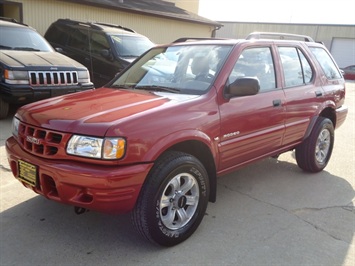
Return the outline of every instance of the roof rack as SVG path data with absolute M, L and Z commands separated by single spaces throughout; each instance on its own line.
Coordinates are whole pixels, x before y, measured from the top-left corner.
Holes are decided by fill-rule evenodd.
M 275 39 L 277 37 L 281 40 L 292 40 L 296 39 L 305 41 L 306 42 L 314 42 L 314 41 L 310 36 L 294 34 L 285 33 L 271 32 L 252 32 L 254 33 L 250 33 L 246 38 L 248 40 L 254 39 L 269 38 Z
M 224 39 L 216 38 L 209 38 L 205 37 L 207 38 L 201 37 L 201 38 L 199 37 L 195 38 L 191 37 L 182 37 L 184 38 L 180 38 L 172 42 L 173 43 L 185 42 L 192 41 L 207 40 L 222 40 Z
M 92 24 L 105 26 L 117 28 L 121 29 L 135 33 L 137 33 L 134 30 L 126 27 L 124 27 L 120 25 L 108 23 L 100 22 L 93 22 Z
M 62 21 L 69 24 L 69 23 L 72 25 L 81 25 L 93 28 L 94 29 L 103 29 L 103 27 L 101 26 L 112 27 L 128 31 L 135 33 L 135 31 L 129 28 L 114 24 L 107 23 L 103 22 L 86 22 L 74 20 L 68 19 L 59 19 L 57 20 Z

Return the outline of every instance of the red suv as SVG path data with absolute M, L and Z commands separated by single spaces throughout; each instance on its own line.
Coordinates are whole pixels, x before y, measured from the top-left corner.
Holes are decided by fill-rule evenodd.
M 158 46 L 149 50 L 105 87 L 93 91 L 76 93 L 30 104 L 19 109 L 13 120 L 13 136 L 7 140 L 6 147 L 9 161 L 13 174 L 24 186 L 52 200 L 75 206 L 77 211 L 88 209 L 107 212 L 132 212 L 133 221 L 139 232 L 148 239 L 161 245 L 172 246 L 185 240 L 196 230 L 204 215 L 208 201 L 216 201 L 216 178 L 265 157 L 274 156 L 295 149 L 297 165 L 305 171 L 318 172 L 325 168 L 330 158 L 334 142 L 334 130 L 344 122 L 348 108 L 344 106 L 345 84 L 339 69 L 326 48 L 307 37 L 300 41 L 291 40 L 266 39 L 260 34 L 254 34 L 243 40 L 184 40 L 171 44 Z M 283 39 L 291 38 L 282 34 Z

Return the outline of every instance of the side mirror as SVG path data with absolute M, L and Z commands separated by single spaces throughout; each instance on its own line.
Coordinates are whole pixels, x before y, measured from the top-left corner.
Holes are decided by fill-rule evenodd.
M 56 52 L 58 52 L 64 54 L 64 50 L 62 48 L 58 47 L 55 48 Z
M 227 87 L 227 89 L 226 94 L 227 98 L 237 97 L 244 96 L 255 95 L 259 92 L 260 88 L 260 84 L 258 79 L 253 77 L 242 77 L 244 78 L 237 79 L 231 84 Z
M 100 51 L 100 55 L 105 58 L 109 60 L 113 60 L 113 58 L 111 52 L 107 49 L 103 49 Z

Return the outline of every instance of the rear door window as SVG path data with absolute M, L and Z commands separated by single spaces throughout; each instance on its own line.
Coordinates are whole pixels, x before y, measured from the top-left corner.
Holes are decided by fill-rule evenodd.
M 299 48 L 293 47 L 279 47 L 278 49 L 280 54 L 282 66 L 283 66 L 283 71 L 285 82 L 285 87 L 299 86 L 304 85 L 311 82 L 313 75 L 313 71 L 310 65 L 305 56 Z

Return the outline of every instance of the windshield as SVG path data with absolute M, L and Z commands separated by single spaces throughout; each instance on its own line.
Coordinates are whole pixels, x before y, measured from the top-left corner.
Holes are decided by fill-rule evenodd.
M 153 43 L 147 38 L 140 36 L 117 35 L 116 35 L 111 35 L 110 37 L 119 56 L 124 57 L 137 57 L 139 56 L 149 49 L 154 46 L 154 43 Z
M 200 95 L 204 93 L 209 89 L 232 47 L 228 45 L 188 45 L 184 46 L 176 46 L 160 48 L 154 48 L 137 61 L 119 77 L 112 85 L 112 87 L 120 87 L 132 89 L 158 90 L 176 93 L 193 94 Z
M 0 27 L 0 49 L 16 50 L 37 51 L 52 52 L 53 50 L 52 48 L 39 33 L 30 29 L 26 28 L 4 27 Z

